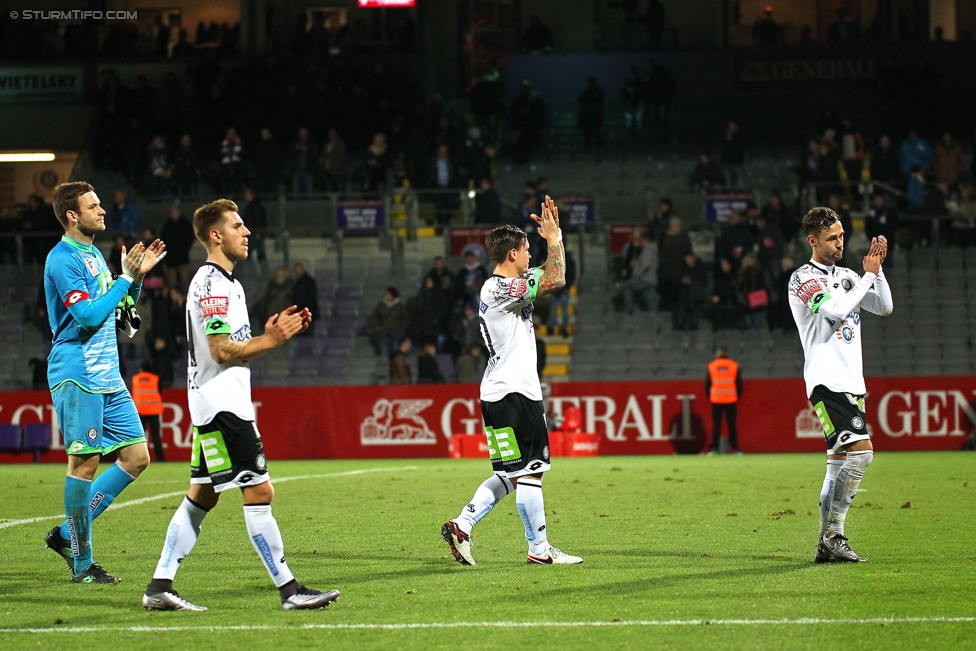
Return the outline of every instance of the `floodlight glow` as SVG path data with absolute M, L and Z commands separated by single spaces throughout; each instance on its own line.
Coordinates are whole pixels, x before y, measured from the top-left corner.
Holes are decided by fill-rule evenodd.
M 47 162 L 55 160 L 55 154 L 52 152 L 26 152 L 22 153 L 0 153 L 0 163 L 38 162 Z

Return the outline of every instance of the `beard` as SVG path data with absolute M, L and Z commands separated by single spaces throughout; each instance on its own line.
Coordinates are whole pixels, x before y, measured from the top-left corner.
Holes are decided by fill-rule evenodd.
M 88 223 L 83 224 L 79 221 L 78 228 L 79 232 L 88 237 L 94 237 L 94 235 L 105 230 L 105 226 L 103 222 L 93 221 Z

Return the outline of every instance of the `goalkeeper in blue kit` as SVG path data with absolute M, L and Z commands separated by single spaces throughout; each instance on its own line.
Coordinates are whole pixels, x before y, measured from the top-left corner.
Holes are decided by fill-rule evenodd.
M 68 182 L 55 187 L 53 202 L 55 213 L 66 233 L 48 255 L 44 272 L 44 288 L 53 340 L 48 369 L 48 380 L 68 459 L 64 496 L 66 522 L 48 532 L 44 542 L 67 561 L 74 583 L 119 583 L 92 559 L 91 524 L 148 465 L 149 457 L 144 430 L 131 397 L 120 374 L 116 329 L 126 327 L 131 331 L 131 306 L 138 300 L 143 278 L 165 255 L 164 244 L 157 240 L 147 247 L 138 242 L 127 252 L 123 247 L 120 276 L 114 279 L 100 251 L 93 244 L 94 235 L 105 230 L 105 213 L 92 186 L 84 182 Z M 115 452 L 119 460 L 95 478 L 101 456 Z

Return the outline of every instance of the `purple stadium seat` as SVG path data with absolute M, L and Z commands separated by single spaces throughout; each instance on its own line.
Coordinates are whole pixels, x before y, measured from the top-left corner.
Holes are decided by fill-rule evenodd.
M 0 424 L 0 451 L 6 451 L 11 452 L 21 450 L 21 445 L 22 431 L 20 425 L 6 424 Z
M 34 462 L 40 461 L 40 453 L 50 450 L 51 436 L 51 425 L 44 423 L 35 423 L 24 426 L 24 437 L 22 449 L 26 451 L 32 451 L 34 455 Z

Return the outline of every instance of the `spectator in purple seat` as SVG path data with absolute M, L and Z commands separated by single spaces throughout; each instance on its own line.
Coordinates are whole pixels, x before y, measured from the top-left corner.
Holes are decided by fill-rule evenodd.
M 962 173 L 965 169 L 965 156 L 962 146 L 952 138 L 951 132 L 945 131 L 934 149 L 932 163 L 933 173 L 936 181 L 945 183 L 954 184 L 958 183 Z
M 258 316 L 257 320 L 263 324 L 271 315 L 280 313 L 291 305 L 293 282 L 286 267 L 282 265 L 276 268 L 274 275 L 267 284 L 264 293 L 255 306 L 254 313 Z
M 837 213 L 840 223 L 844 229 L 845 237 L 845 242 L 849 242 L 854 233 L 852 218 L 850 211 L 845 208 L 838 193 L 834 192 L 829 195 L 828 200 L 828 206 Z M 844 265 L 847 252 L 845 248 L 845 257 L 842 257 L 839 263 Z
M 625 125 L 630 134 L 635 134 L 642 129 L 645 100 L 646 86 L 640 75 L 636 66 L 631 66 L 622 90 L 622 96 L 625 106 Z
M 412 300 L 408 310 L 410 318 L 409 335 L 416 341 L 434 340 L 438 342 L 442 348 L 447 339 L 447 324 L 451 309 L 447 296 L 441 289 L 435 286 L 433 277 L 426 276 L 420 294 Z
M 331 127 L 328 132 L 328 137 L 322 151 L 320 160 L 327 192 L 344 192 L 346 189 L 348 173 L 348 152 L 346 143 L 335 127 Z
M 399 344 L 401 338 L 405 336 L 409 323 L 409 317 L 406 306 L 400 299 L 399 291 L 395 286 L 388 286 L 385 291 L 383 299 L 376 305 L 367 322 L 367 331 L 375 354 L 388 358 L 392 355 Z
M 900 182 L 901 174 L 898 151 L 894 147 L 888 135 L 882 134 L 879 138 L 877 146 L 871 155 L 871 179 L 877 181 L 891 185 L 895 185 Z
M 433 341 L 428 340 L 424 343 L 422 352 L 418 357 L 418 371 L 417 384 L 440 383 L 447 381 L 441 372 L 436 358 L 437 346 Z
M 147 151 L 147 156 L 149 164 L 150 189 L 152 196 L 159 196 L 172 192 L 173 163 L 163 135 L 157 135 L 152 140 Z
M 165 280 L 167 285 L 180 288 L 185 291 L 188 286 L 189 279 L 188 272 L 190 250 L 196 240 L 192 224 L 185 216 L 179 201 L 174 201 L 170 208 L 169 217 L 161 229 L 161 238 L 167 245 L 167 256 L 163 262 Z
M 647 233 L 641 229 L 637 229 L 629 267 L 627 277 L 622 286 L 624 308 L 629 314 L 633 314 L 635 305 L 634 300 L 635 294 L 640 297 L 640 307 L 641 311 L 656 312 L 658 307 L 657 294 L 659 259 L 659 252 L 656 243 L 650 241 Z M 567 286 L 563 291 L 567 291 L 567 302 L 565 307 L 568 307 L 568 279 Z M 554 322 L 555 318 L 551 316 L 549 321 Z
M 180 139 L 180 144 L 173 155 L 173 180 L 175 184 L 178 198 L 197 196 L 203 164 L 192 142 L 191 135 L 184 133 Z
M 749 226 L 738 211 L 732 210 L 729 214 L 727 223 L 716 241 L 716 255 L 731 261 L 736 269 L 740 268 L 743 257 L 752 251 L 755 241 Z
M 718 267 L 715 271 L 711 298 L 710 313 L 714 331 L 728 329 L 737 329 L 741 328 L 742 312 L 742 307 L 738 297 L 739 292 L 737 275 L 732 263 L 724 258 L 720 258 Z
M 766 288 L 763 276 L 763 271 L 759 264 L 757 257 L 754 253 L 747 253 L 742 260 L 742 265 L 739 273 L 740 301 L 743 306 L 745 326 L 746 330 L 758 330 L 762 328 L 763 315 L 767 312 L 768 304 L 768 292 Z M 765 303 L 758 301 L 750 302 L 750 294 L 754 295 L 761 291 L 767 291 L 766 299 Z
M 432 267 L 425 276 L 433 279 L 435 287 L 444 292 L 449 304 L 453 304 L 453 300 L 455 281 L 455 277 L 447 268 L 443 256 L 435 256 Z
M 114 192 L 114 200 L 106 219 L 111 223 L 113 229 L 117 234 L 121 234 L 133 240 L 140 229 L 141 223 L 141 216 L 136 206 L 127 200 L 126 191 L 117 188 Z
M 663 238 L 668 229 L 670 220 L 674 215 L 672 200 L 668 197 L 662 197 L 659 201 L 657 211 L 651 214 L 648 219 L 648 223 L 646 227 L 649 238 L 659 246 L 662 244 Z
M 708 152 L 703 151 L 699 154 L 699 158 L 691 177 L 691 186 L 694 191 L 699 191 L 708 192 L 715 188 L 723 186 L 725 182 L 724 175 L 717 165 L 713 162 Z
M 745 142 L 740 130 L 740 126 L 736 120 L 729 120 L 721 147 L 721 163 L 724 174 L 725 183 L 726 187 L 741 187 L 745 152 Z
M 243 180 L 242 157 L 243 149 L 241 139 L 235 127 L 231 126 L 226 129 L 225 138 L 221 142 L 219 172 L 219 183 L 221 190 L 225 193 L 240 193 Z
M 884 236 L 892 245 L 888 250 L 884 263 L 893 268 L 893 260 L 896 249 L 893 245 L 898 228 L 898 222 L 897 213 L 883 193 L 877 192 L 872 198 L 872 205 L 865 217 L 865 234 L 870 242 L 875 237 Z
M 292 290 L 292 304 L 296 305 L 299 312 L 307 308 L 312 316 L 312 322 L 305 331 L 297 336 L 313 336 L 315 323 L 321 314 L 319 310 L 317 284 L 314 278 L 308 274 L 303 264 L 297 263 L 292 267 L 295 278 Z
M 911 213 L 921 213 L 925 198 L 925 176 L 923 166 L 916 164 L 910 169 L 906 186 L 906 192 L 908 200 L 908 211 Z
M 950 227 L 951 241 L 954 246 L 968 247 L 976 246 L 976 198 L 971 185 L 965 184 L 960 184 L 956 197 L 947 204 L 952 218 Z
M 604 112 L 604 94 L 595 77 L 589 76 L 586 80 L 586 87 L 576 100 L 579 105 L 578 124 L 583 133 L 585 146 L 589 148 L 602 147 L 602 128 Z
M 263 194 L 278 194 L 283 172 L 283 154 L 280 146 L 271 129 L 265 126 L 260 132 L 259 140 L 250 151 L 251 167 L 254 177 L 254 189 Z M 253 228 L 248 225 L 249 229 L 253 232 Z
M 463 354 L 459 356 L 455 365 L 458 383 L 480 383 L 483 377 L 486 366 L 486 361 L 483 353 L 483 349 L 481 343 L 475 342 L 469 346 L 464 350 Z
M 483 266 L 479 263 L 477 258 L 471 250 L 464 254 L 464 262 L 462 267 L 457 273 L 455 277 L 455 285 L 454 294 L 455 298 L 465 304 L 470 304 L 474 305 L 474 301 L 478 299 L 480 286 L 476 288 L 476 280 L 480 279 L 482 282 L 487 279 L 488 275 Z
M 458 205 L 458 194 L 455 190 L 458 186 L 457 169 L 448 145 L 442 144 L 437 147 L 436 155 L 431 164 L 430 177 L 433 183 L 433 187 L 439 192 L 433 196 L 438 225 L 448 225 L 452 216 Z
M 501 200 L 497 192 L 494 188 L 490 178 L 486 177 L 481 179 L 479 186 L 480 190 L 477 194 L 475 200 L 475 223 L 482 224 L 500 224 L 502 221 L 502 207 Z
M 372 192 L 384 189 L 387 184 L 387 178 L 392 162 L 388 149 L 386 136 L 383 132 L 375 134 L 366 154 L 365 167 L 366 172 L 364 181 L 363 190 Z
M 319 148 L 317 143 L 311 136 L 308 128 L 303 126 L 298 129 L 296 140 L 291 144 L 290 161 L 291 183 L 293 195 L 308 194 L 315 192 L 314 182 L 315 166 L 319 156 Z
M 252 187 L 244 187 L 244 194 L 245 204 L 241 214 L 242 220 L 251 233 L 249 237 L 249 249 L 253 250 L 253 258 L 259 277 L 264 277 L 267 273 L 266 243 L 269 233 L 267 214 L 264 206 Z
M 807 144 L 807 148 L 800 153 L 799 159 L 799 163 L 796 169 L 799 181 L 803 183 L 817 182 L 822 180 L 820 141 L 816 138 L 810 138 Z
M 546 114 L 545 107 L 538 95 L 532 91 L 528 81 L 524 79 L 519 93 L 513 101 L 510 112 L 510 125 L 517 141 L 515 145 L 515 161 L 521 165 L 531 160 L 533 147 L 542 142 L 546 121 Z
M 411 370 L 408 361 L 408 354 L 413 346 L 410 337 L 405 337 L 400 340 L 397 350 L 390 357 L 390 384 L 412 384 L 413 380 Z
M 794 241 L 799 230 L 800 223 L 796 215 L 784 202 L 779 192 L 774 192 L 770 194 L 769 200 L 762 210 L 762 215 L 766 218 L 769 223 L 777 225 L 784 240 L 784 243 L 788 245 Z
M 777 226 L 759 214 L 754 223 L 755 231 L 754 235 L 757 249 L 757 259 L 763 271 L 764 283 L 770 295 L 770 299 L 783 293 L 783 289 L 777 285 L 779 274 L 779 267 L 784 251 L 783 239 Z
M 707 273 L 700 259 L 692 253 L 686 253 L 681 272 L 678 300 L 676 305 L 672 312 L 672 325 L 674 330 L 679 331 L 697 330 L 704 305 L 707 291 Z
M 664 234 L 660 251 L 659 285 L 660 309 L 665 310 L 672 310 L 677 301 L 681 286 L 681 274 L 683 269 L 685 256 L 693 251 L 690 237 L 683 227 L 680 218 L 672 217 L 669 222 L 668 231 Z

